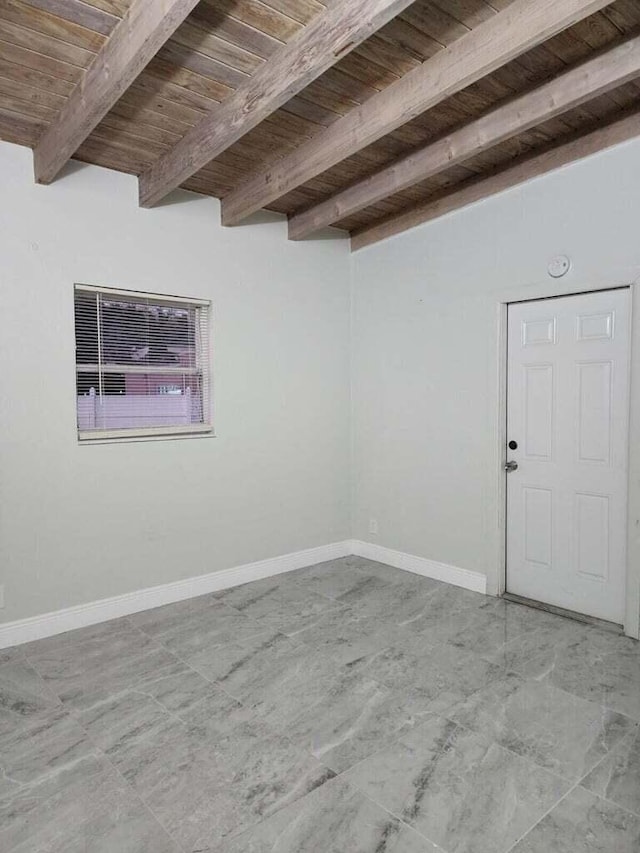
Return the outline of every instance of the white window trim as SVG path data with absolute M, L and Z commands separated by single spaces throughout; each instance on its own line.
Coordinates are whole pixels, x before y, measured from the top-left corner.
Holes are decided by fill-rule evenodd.
M 105 430 L 77 430 L 78 443 L 83 445 L 127 442 L 152 441 L 166 439 L 177 439 L 215 437 L 211 406 L 212 391 L 211 366 L 209 362 L 208 369 L 210 381 L 203 392 L 203 411 L 208 415 L 208 422 L 201 424 L 197 424 L 136 428 L 128 428 Z M 211 300 L 105 287 L 75 282 L 73 291 L 91 292 L 111 296 L 116 299 L 136 301 L 142 299 L 151 300 L 156 304 L 166 304 L 173 307 L 180 305 L 207 309 L 209 324 L 211 320 Z M 197 375 L 201 372 L 200 364 L 194 368 L 157 367 L 152 365 L 107 365 L 100 366 L 102 372 L 158 374 L 164 375 L 173 373 Z M 84 372 L 97 372 L 99 365 L 79 365 L 75 363 L 75 374 Z M 198 358 L 202 357 L 202 347 L 198 345 L 196 352 Z M 196 331 L 199 339 L 201 331 L 198 324 Z M 211 359 L 211 350 L 209 345 L 207 356 Z
M 113 430 L 90 430 L 86 431 L 78 430 L 78 440 L 83 443 L 125 440 L 136 439 L 166 437 L 166 438 L 210 435 L 214 435 L 213 426 L 209 424 L 190 424 L 192 425 L 168 427 L 128 428 Z
M 179 304 L 207 308 L 211 308 L 211 301 L 190 297 L 183 297 L 165 294 L 147 292 L 124 289 L 118 289 L 80 283 L 74 283 L 74 289 L 79 291 L 92 292 L 112 296 L 115 298 L 125 299 L 130 298 L 133 302 L 140 298 L 147 299 L 151 298 L 159 303 L 165 302 L 172 305 Z

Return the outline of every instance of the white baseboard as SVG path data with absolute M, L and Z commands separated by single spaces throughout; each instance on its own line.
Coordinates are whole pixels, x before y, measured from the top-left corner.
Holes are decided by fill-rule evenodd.
M 304 550 L 196 577 L 161 585 L 12 622 L 0 624 L 0 649 L 59 634 L 68 631 L 224 589 L 256 580 L 346 556 L 351 554 L 351 540 L 340 542 Z
M 408 554 L 359 540 L 346 540 L 199 576 L 84 604 L 0 625 L 0 649 L 25 643 L 172 603 L 350 555 L 356 555 L 481 593 L 486 593 L 486 577 L 479 573 Z
M 351 552 L 355 555 L 373 560 L 427 577 L 438 580 L 473 591 L 486 594 L 487 584 L 486 576 L 480 573 L 390 549 L 376 544 L 359 540 L 351 540 Z

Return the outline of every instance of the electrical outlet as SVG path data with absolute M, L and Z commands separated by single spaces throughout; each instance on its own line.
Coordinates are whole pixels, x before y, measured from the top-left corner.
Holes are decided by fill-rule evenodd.
M 372 535 L 378 535 L 378 523 L 376 519 L 370 519 L 369 524 L 369 533 Z
M 2 609 L 5 607 L 4 592 L 4 585 L 0 583 L 0 609 Z

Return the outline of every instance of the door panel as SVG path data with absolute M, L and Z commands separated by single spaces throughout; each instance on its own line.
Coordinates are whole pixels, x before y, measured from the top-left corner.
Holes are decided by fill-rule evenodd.
M 548 461 L 552 459 L 553 437 L 554 407 L 553 380 L 553 365 L 524 365 L 525 403 L 525 451 L 528 458 Z
M 576 568 L 579 573 L 603 581 L 607 581 L 609 574 L 609 530 L 610 524 L 609 495 L 595 495 L 578 493 L 575 497 L 574 514 L 576 558 Z
M 507 441 L 517 441 L 517 450 L 507 450 L 507 458 L 518 463 L 518 469 L 507 474 L 507 590 L 516 594 L 619 623 L 623 622 L 626 566 L 627 461 L 628 450 L 630 290 L 609 291 L 509 305 Z
M 552 517 L 553 495 L 551 490 L 538 488 L 524 487 L 522 493 L 524 500 L 524 558 L 527 563 L 551 568 L 552 562 Z
M 578 460 L 582 462 L 596 462 L 609 466 L 611 459 L 611 434 L 612 402 L 612 362 L 578 363 L 577 368 L 578 405 L 577 409 L 578 449 Z

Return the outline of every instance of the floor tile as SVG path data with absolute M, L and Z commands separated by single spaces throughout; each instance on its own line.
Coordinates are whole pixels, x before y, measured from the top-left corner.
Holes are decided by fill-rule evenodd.
M 231 643 L 219 648 L 215 658 L 204 661 L 193 661 L 193 666 L 204 676 L 220 685 L 227 693 L 240 701 L 260 707 L 268 705 L 271 700 L 289 695 L 291 686 L 297 684 L 300 678 L 314 672 L 318 677 L 337 668 L 335 664 L 309 647 L 293 641 L 283 634 L 269 632 L 238 643 Z
M 430 709 L 431 702 L 417 691 L 394 692 L 359 674 L 347 670 L 327 678 L 322 682 L 302 682 L 299 688 L 305 698 L 297 703 L 287 701 L 273 705 L 265 716 L 271 726 L 276 727 L 302 748 L 339 773 L 379 750 L 431 716 Z
M 529 833 L 513 848 L 513 853 L 636 853 L 640 848 L 640 818 L 580 788 L 575 788 Z
M 408 690 L 400 692 L 387 689 L 362 672 L 365 663 L 361 659 L 342 667 L 323 649 L 293 643 L 286 637 L 277 634 L 257 637 L 250 641 L 221 649 L 217 660 L 201 670 L 208 678 L 215 679 L 218 685 L 264 719 L 275 729 L 284 733 L 302 748 L 339 772 L 382 746 L 423 719 L 430 711 L 431 699 L 418 691 Z
M 329 655 L 337 667 L 371 655 L 390 644 L 395 636 L 393 626 L 377 617 L 366 617 L 347 607 L 321 614 L 313 619 L 301 620 L 297 623 L 286 624 L 282 629 L 290 638 L 311 648 L 320 654 Z
M 429 605 L 429 599 L 432 594 L 443 586 L 440 582 L 409 574 L 405 580 L 390 585 L 379 577 L 363 574 L 363 580 L 347 592 L 337 597 L 335 602 L 348 606 L 360 617 L 370 617 L 383 620 L 388 627 L 403 625 L 418 619 Z
M 396 818 L 369 800 L 358 789 L 341 779 L 336 779 L 259 824 L 249 831 L 218 846 L 205 848 L 195 847 L 200 853 L 438 853 L 438 848 Z
M 278 591 L 290 589 L 296 580 L 297 572 L 290 572 L 281 574 L 221 590 L 212 594 L 217 599 L 239 610 L 250 606 L 265 596 L 272 595 Z
M 331 598 L 304 588 L 303 584 L 281 580 L 279 575 L 268 583 L 260 581 L 230 590 L 224 595 L 220 597 L 221 601 L 248 617 L 262 630 L 277 630 L 286 623 L 329 610 L 335 606 Z
M 218 742 L 212 761 L 207 761 L 200 755 L 193 755 L 201 749 L 197 744 L 180 754 L 142 795 L 170 833 L 182 846 L 192 849 L 196 842 L 206 845 L 215 844 L 227 835 L 245 830 L 328 781 L 334 774 L 310 757 L 303 754 L 283 737 L 266 735 L 261 725 L 255 722 L 246 724 L 228 736 L 224 745 Z
M 566 646 L 550 661 L 544 658 L 530 661 L 526 669 L 527 674 L 538 679 L 545 678 L 553 684 L 569 692 L 610 708 L 640 721 L 640 643 L 636 640 L 591 628 L 583 638 Z
M 323 563 L 292 573 L 292 581 L 298 586 L 308 589 L 313 592 L 327 596 L 334 599 L 350 591 L 362 581 L 363 571 L 358 564 L 354 565 L 351 558 L 341 558 L 336 560 Z M 389 579 L 381 578 L 390 584 Z M 366 560 L 359 561 L 364 564 Z
M 119 691 L 134 688 L 143 690 L 145 684 L 164 676 L 175 675 L 185 671 L 188 667 L 154 640 L 137 630 L 129 629 L 107 637 L 95 637 L 81 642 L 41 648 L 28 654 L 28 658 L 49 687 L 62 701 L 67 708 L 83 709 Z
M 28 723 L 12 732 L 0 735 L 0 766 L 2 773 L 0 780 L 0 795 L 6 785 L 5 791 L 12 792 L 56 772 L 62 767 L 95 751 L 94 747 L 79 724 L 65 712 L 58 710 Z
M 144 691 L 135 689 L 104 697 L 92 705 L 76 713 L 77 720 L 89 733 L 93 740 L 102 749 L 107 751 L 116 743 L 122 744 L 122 737 L 133 731 L 137 737 L 144 731 L 153 727 L 154 723 L 175 719 L 178 723 L 183 717 L 205 699 L 219 696 L 219 689 L 197 673 L 189 670 L 177 675 L 160 678 L 145 684 Z
M 496 665 L 448 644 L 429 646 L 421 635 L 396 636 L 391 644 L 364 662 L 364 672 L 396 692 L 412 691 L 422 696 L 431 711 L 442 713 L 463 699 L 501 676 L 502 670 Z
M 251 620 L 212 596 L 202 596 L 194 599 L 173 604 L 151 610 L 129 617 L 131 624 L 180 657 L 185 659 L 192 655 L 208 650 L 213 650 L 222 643 L 255 635 L 264 629 Z
M 331 771 L 276 732 L 221 690 L 217 689 L 189 707 L 182 706 L 176 711 L 157 701 L 155 696 L 129 691 L 81 715 L 81 721 L 92 738 L 175 840 L 189 850 L 200 836 L 215 844 L 231 832 L 239 832 L 301 797 L 334 776 Z
M 581 642 L 592 629 L 584 624 L 573 620 L 559 617 L 548 618 L 542 613 L 541 618 L 537 621 L 538 627 L 509 639 L 502 645 L 497 648 L 476 649 L 475 651 L 486 659 L 500 666 L 506 672 L 517 672 L 522 675 L 535 674 L 549 666 L 556 658 L 565 654 L 565 650 L 573 644 Z M 532 611 L 537 615 L 540 611 Z
M 94 641 L 109 641 L 107 639 L 130 634 L 133 630 L 127 617 L 123 617 L 65 632 L 53 636 L 23 644 L 18 647 L 27 657 L 44 655 Z
M 0 735 L 13 732 L 29 721 L 46 716 L 62 706 L 60 700 L 35 670 L 25 659 L 15 658 L 0 666 Z
M 0 649 L 0 666 L 11 661 L 18 659 L 24 659 L 24 650 L 20 647 L 8 647 L 10 648 Z
M 359 569 L 366 575 L 377 577 L 388 583 L 405 583 L 412 580 L 421 581 L 426 581 L 430 585 L 441 583 L 412 572 L 394 567 L 362 557 L 349 557 L 350 564 Z
M 583 787 L 640 816 L 640 725 L 638 725 L 601 761 L 581 783 Z
M 365 620 L 359 618 L 357 614 L 349 607 L 334 602 L 334 606 L 327 610 L 319 611 L 301 618 L 294 618 L 283 623 L 278 630 L 290 638 L 303 641 L 305 633 L 315 629 L 315 633 L 307 635 L 315 638 L 327 633 L 326 627 L 330 629 L 337 627 L 342 630 L 356 622 L 365 624 Z M 376 631 L 381 629 L 380 623 L 376 622 Z
M 485 656 L 494 655 L 510 643 L 530 634 L 547 621 L 547 615 L 534 610 L 499 598 L 487 603 L 474 611 L 474 617 L 468 626 L 450 636 L 448 642 L 460 648 Z
M 139 853 L 149 851 L 156 853 L 180 853 L 179 849 L 150 813 L 104 757 L 91 755 L 69 765 L 52 778 L 48 778 L 12 798 L 0 801 L 0 848 L 7 853 L 115 853 Z
M 570 784 L 507 750 L 447 720 L 436 718 L 402 737 L 396 744 L 364 761 L 347 773 L 346 777 L 371 798 L 450 853 L 504 853 L 554 805 L 570 789 Z
M 420 613 L 411 620 L 404 623 L 403 628 L 423 637 L 424 641 L 432 645 L 444 642 L 450 637 L 473 625 L 474 611 L 486 607 L 488 601 L 487 597 L 480 594 L 448 585 L 441 585 L 425 598 Z
M 482 689 L 449 710 L 448 715 L 451 719 L 493 740 L 555 773 L 575 782 L 582 778 L 630 732 L 637 727 L 631 719 L 561 690 L 546 682 L 526 681 L 513 673 Z

